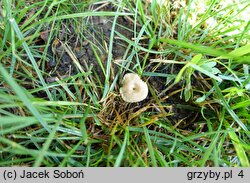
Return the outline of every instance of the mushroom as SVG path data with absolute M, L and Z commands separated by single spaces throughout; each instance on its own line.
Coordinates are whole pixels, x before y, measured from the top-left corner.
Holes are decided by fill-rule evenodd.
M 138 102 L 143 100 L 147 97 L 148 93 L 148 87 L 146 83 L 140 79 L 139 75 L 133 73 L 129 73 L 125 75 L 122 81 L 122 87 L 120 88 L 120 92 L 122 99 L 126 102 L 132 103 L 134 102 Z

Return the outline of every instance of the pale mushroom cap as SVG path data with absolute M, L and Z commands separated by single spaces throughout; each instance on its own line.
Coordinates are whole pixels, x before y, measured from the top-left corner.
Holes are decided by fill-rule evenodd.
M 138 102 L 143 100 L 147 97 L 148 93 L 148 87 L 146 83 L 140 79 L 139 75 L 133 73 L 129 73 L 125 75 L 122 81 L 122 87 L 120 88 L 120 92 L 122 99 L 126 102 L 130 102 L 130 103 L 134 102 Z

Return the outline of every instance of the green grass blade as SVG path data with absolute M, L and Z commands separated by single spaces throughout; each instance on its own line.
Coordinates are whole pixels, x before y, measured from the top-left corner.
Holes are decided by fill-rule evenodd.
M 250 106 L 250 99 L 243 101 L 235 104 L 235 105 L 232 106 L 232 109 L 235 109 L 242 108 Z
M 110 82 L 109 82 L 111 70 L 111 64 L 113 55 L 112 54 L 114 38 L 116 24 L 118 16 L 120 16 L 119 13 L 121 6 L 122 2 L 121 0 L 116 11 L 116 14 L 114 18 L 112 26 L 111 31 L 108 50 L 108 56 L 105 75 L 105 82 L 104 86 L 103 95 L 101 101 L 103 101 L 106 97 L 109 91 L 110 85 L 109 87 Z
M 45 129 L 49 132 L 50 132 L 50 128 L 48 126 L 46 122 L 43 118 L 39 112 L 32 104 L 30 100 L 26 94 L 25 93 L 23 89 L 16 83 L 14 79 L 10 76 L 0 62 L 0 73 L 1 73 L 3 77 L 17 95 L 19 98 L 30 111 L 37 119 Z
M 220 50 L 205 46 L 189 43 L 183 41 L 173 40 L 175 39 L 164 38 L 160 38 L 159 41 L 161 42 L 168 43 L 174 45 L 176 45 L 182 48 L 187 48 L 191 49 L 200 53 L 206 54 L 214 56 L 225 56 L 229 55 L 225 52 Z
M 233 144 L 235 149 L 240 162 L 243 167 L 250 167 L 249 158 L 248 158 L 246 153 L 237 135 L 234 131 L 229 131 L 231 132 L 228 132 L 230 138 Z M 224 121 L 226 125 L 227 128 L 231 128 L 228 122 L 226 121 Z
M 28 158 L 13 159 L 12 160 L 6 161 L 0 161 L 0 165 L 1 167 L 8 166 L 13 166 L 25 163 L 27 162 L 28 163 L 34 160 L 36 158 L 34 157 L 30 157 Z
M 39 167 L 41 164 L 44 158 L 46 151 L 48 150 L 51 143 L 57 131 L 60 124 L 60 121 L 62 120 L 59 120 L 54 127 L 50 133 L 46 141 L 43 146 L 42 150 L 40 151 L 39 155 L 36 160 L 33 166 L 35 167 Z
M 250 165 L 249 160 L 243 147 L 241 143 L 238 138 L 238 137 L 235 132 L 229 132 L 229 135 L 235 148 L 237 155 L 240 161 L 242 166 L 245 167 L 250 167 Z
M 65 167 L 65 165 L 66 165 L 68 160 L 71 156 L 77 149 L 84 141 L 84 139 L 81 140 L 69 151 L 67 155 L 63 160 L 59 166 L 60 167 Z
M 250 44 L 249 44 L 247 45 L 246 45 L 242 47 L 236 49 L 231 52 L 230 51 L 230 55 L 234 56 L 235 57 L 240 57 L 249 53 L 250 53 Z
M 29 155 L 35 158 L 37 157 L 38 153 L 38 151 L 28 149 L 25 147 L 15 142 L 0 136 L 0 142 L 2 142 L 2 144 L 10 145 L 8 147 L 10 148 L 9 151 L 13 151 L 16 154 L 22 154 Z M 3 149 L 2 147 L 1 151 L 5 151 L 4 147 Z
M 121 164 L 124 157 L 124 155 L 126 148 L 127 143 L 129 135 L 129 132 L 126 128 L 125 130 L 125 135 L 123 143 L 121 149 L 117 158 L 115 162 L 114 167 L 119 167 Z
M 146 142 L 148 146 L 149 152 L 151 158 L 152 164 L 153 167 L 157 167 L 157 164 L 155 155 L 154 150 L 150 137 L 148 130 L 146 127 L 143 127 L 145 138 Z
M 249 132 L 249 131 L 245 124 L 239 119 L 238 115 L 235 114 L 235 113 L 226 101 L 217 83 L 217 81 L 216 83 L 213 79 L 213 83 L 215 87 L 215 90 L 222 103 L 228 112 L 232 117 L 238 124 L 241 128 L 247 132 Z
M 48 89 L 47 84 L 46 84 L 42 75 L 34 58 L 30 50 L 28 45 L 23 39 L 24 39 L 24 37 L 19 28 L 15 20 L 15 19 L 12 18 L 9 20 L 11 25 L 15 31 L 17 35 L 20 40 L 23 40 L 23 41 L 22 44 L 35 70 L 40 80 L 40 81 L 44 88 L 50 100 L 53 100 L 52 96 L 49 90 Z
M 234 58 L 236 62 L 241 63 L 245 63 L 250 64 L 249 57 L 239 57 L 239 55 L 245 54 L 249 52 L 250 51 L 246 50 L 249 46 L 247 46 L 238 50 L 237 50 L 234 52 L 228 53 L 223 50 L 216 49 L 211 47 L 200 45 L 192 43 L 188 43 L 183 41 L 173 40 L 175 39 L 164 38 L 160 38 L 159 41 L 161 42 L 179 46 L 179 47 L 183 48 L 187 48 L 191 49 L 196 52 L 212 56 L 216 56 L 222 58 Z
M 218 141 L 220 136 L 220 130 L 222 125 L 220 125 L 218 129 L 216 134 L 214 136 L 211 141 L 212 141 L 209 146 L 207 150 L 205 152 L 200 161 L 200 166 L 203 167 L 205 166 L 205 164 L 209 158 L 209 157 L 213 155 L 213 152 L 216 147 Z
M 222 82 L 222 79 L 219 77 L 206 70 L 199 66 L 195 64 L 191 63 L 189 63 L 191 67 L 204 74 L 210 77 L 211 78 L 212 78 L 218 81 L 218 82 Z

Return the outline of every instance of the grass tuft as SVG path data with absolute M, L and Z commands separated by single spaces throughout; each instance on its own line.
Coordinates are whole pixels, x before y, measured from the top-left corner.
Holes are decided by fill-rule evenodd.
M 209 166 L 222 167 L 249 167 L 250 85 L 249 63 L 250 57 L 250 25 L 249 21 L 250 5 L 249 0 L 192 0 L 160 1 L 156 0 L 116 1 L 82 1 L 74 0 L 10 1 L 4 0 L 0 4 L 0 166 L 32 166 L 119 167 L 205 167 Z M 127 103 L 122 100 L 119 91 L 123 75 L 129 72 L 138 73 L 149 87 L 149 96 L 139 103 Z

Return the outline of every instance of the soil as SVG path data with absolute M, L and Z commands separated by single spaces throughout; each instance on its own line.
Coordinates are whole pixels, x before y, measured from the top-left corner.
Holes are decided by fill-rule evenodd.
M 47 71 L 51 76 L 55 76 L 66 77 L 70 75 L 77 73 L 76 67 L 67 51 L 65 49 L 65 43 L 73 52 L 82 67 L 86 72 L 93 68 L 91 71 L 98 75 L 102 83 L 104 80 L 104 75 L 100 66 L 97 61 L 93 48 L 94 46 L 96 53 L 99 57 L 105 69 L 105 63 L 107 59 L 108 53 L 107 47 L 109 46 L 109 41 L 110 37 L 113 18 L 109 17 L 96 17 L 92 16 L 85 22 L 86 26 L 83 28 L 82 37 L 85 38 L 80 40 L 77 36 L 77 31 L 73 24 L 68 26 L 67 28 L 63 26 L 58 37 L 53 39 L 50 43 L 48 51 L 48 56 L 50 59 L 47 65 Z M 122 58 L 126 50 L 127 44 L 123 41 L 115 37 L 113 42 L 112 59 L 114 60 Z M 115 30 L 124 35 L 130 40 L 133 34 L 126 29 L 120 26 L 116 26 Z M 125 18 L 120 16 L 117 20 L 118 25 L 121 25 L 127 27 L 132 27 L 132 22 Z M 103 7 L 100 11 L 115 11 L 114 7 L 110 4 Z M 50 32 L 45 30 L 41 35 L 42 41 L 47 42 L 48 40 L 48 33 Z M 50 77 L 46 79 L 49 83 L 54 81 L 54 77 Z M 111 66 L 116 72 L 117 68 L 115 64 Z

